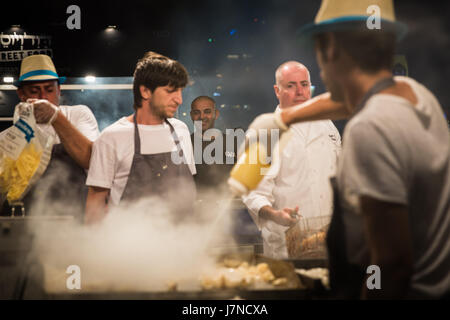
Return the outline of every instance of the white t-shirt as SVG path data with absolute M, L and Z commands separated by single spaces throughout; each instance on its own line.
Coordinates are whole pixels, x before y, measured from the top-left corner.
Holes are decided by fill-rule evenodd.
M 304 219 L 316 217 L 330 216 L 332 207 L 332 191 L 329 181 L 330 176 L 334 176 L 336 172 L 337 156 L 340 151 L 341 139 L 338 131 L 330 120 L 325 120 L 293 124 L 290 128 L 292 136 L 282 151 L 279 166 L 272 165 L 269 174 L 265 176 L 256 189 L 242 198 L 256 224 L 262 233 L 265 256 L 280 259 L 288 257 L 285 239 L 285 232 L 288 228 L 272 221 L 260 218 L 258 213 L 261 208 L 267 205 L 279 210 L 285 208 L 294 208 L 299 205 L 299 213 Z M 317 220 L 327 220 L 318 217 Z
M 414 270 L 409 297 L 437 297 L 450 289 L 450 140 L 447 125 L 440 105 L 432 93 L 414 80 L 406 77 L 396 77 L 395 81 L 403 81 L 409 84 L 418 99 L 416 107 L 407 100 L 397 96 L 386 94 L 378 94 L 371 97 L 364 108 L 349 121 L 344 132 L 344 143 L 338 166 L 338 184 L 341 197 L 346 208 L 344 217 L 347 233 L 347 251 L 352 262 L 362 264 L 367 257 L 367 252 L 359 207 L 359 197 L 363 195 L 382 201 L 407 205 L 413 246 Z
M 84 105 L 80 105 L 68 106 L 63 105 L 59 107 L 61 112 L 73 126 L 77 128 L 80 132 L 90 140 L 93 141 L 99 136 L 99 131 L 97 122 L 92 112 L 88 107 Z M 45 134 L 54 136 L 56 140 L 55 141 L 56 144 L 60 143 L 60 140 L 55 131 L 52 125 L 48 124 L 37 124 L 38 128 L 42 130 Z
M 118 205 L 128 179 L 134 154 L 134 124 L 124 117 L 103 130 L 99 138 L 94 142 L 90 164 L 90 168 L 86 184 L 89 186 L 95 186 L 105 188 L 111 190 L 111 200 L 114 205 Z M 140 140 L 141 140 L 141 154 L 155 154 L 176 151 L 176 146 L 168 124 L 164 123 L 160 125 L 144 125 L 138 124 Z M 186 124 L 179 120 L 172 118 L 167 120 L 172 124 L 177 135 L 187 163 L 192 174 L 196 174 L 195 164 L 193 154 L 189 130 Z

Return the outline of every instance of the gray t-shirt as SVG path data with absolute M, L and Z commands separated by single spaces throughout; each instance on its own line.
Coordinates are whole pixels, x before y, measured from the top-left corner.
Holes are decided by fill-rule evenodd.
M 359 196 L 364 195 L 382 201 L 407 205 L 409 212 L 410 231 L 412 236 L 414 268 L 409 298 L 438 297 L 450 289 L 450 141 L 448 129 L 440 104 L 431 92 L 414 80 L 406 77 L 395 77 L 395 81 L 403 81 L 409 84 L 418 99 L 418 103 L 414 106 L 407 100 L 397 96 L 386 94 L 378 94 L 371 97 L 364 108 L 347 123 L 343 138 L 343 149 L 339 160 L 337 176 L 340 195 L 345 208 L 344 223 L 346 227 L 347 249 L 350 261 L 367 267 L 368 258 L 362 225 L 362 218 L 359 211 Z

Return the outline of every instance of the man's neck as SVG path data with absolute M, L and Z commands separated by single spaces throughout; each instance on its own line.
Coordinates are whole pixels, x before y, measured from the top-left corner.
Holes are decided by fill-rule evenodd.
M 351 107 L 352 112 L 362 100 L 365 94 L 379 81 L 384 78 L 392 77 L 392 72 L 387 70 L 383 70 L 373 74 L 364 73 L 359 70 L 355 70 L 347 77 L 347 81 L 344 80 L 343 85 L 345 104 Z
M 159 116 L 154 114 L 150 108 L 151 107 L 147 106 L 143 105 L 142 107 L 138 109 L 135 113 L 136 117 L 136 120 L 138 124 L 147 125 L 158 125 L 163 124 L 165 119 L 164 119 Z M 127 119 L 131 122 L 133 122 L 133 115 L 130 115 Z

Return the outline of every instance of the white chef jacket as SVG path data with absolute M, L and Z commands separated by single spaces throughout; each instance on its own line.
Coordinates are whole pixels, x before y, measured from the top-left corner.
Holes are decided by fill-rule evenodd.
M 299 205 L 299 214 L 304 218 L 323 216 L 331 216 L 332 206 L 332 191 L 329 178 L 335 175 L 338 154 L 341 146 L 341 139 L 338 131 L 330 120 L 296 123 L 290 126 L 292 137 L 281 152 L 279 166 L 273 165 L 267 174 L 260 183 L 257 188 L 242 198 L 252 217 L 262 234 L 264 250 L 264 255 L 277 259 L 283 259 L 288 258 L 285 236 L 285 231 L 289 228 L 259 217 L 258 213 L 261 207 L 268 205 L 278 210 L 285 208 L 294 208 Z

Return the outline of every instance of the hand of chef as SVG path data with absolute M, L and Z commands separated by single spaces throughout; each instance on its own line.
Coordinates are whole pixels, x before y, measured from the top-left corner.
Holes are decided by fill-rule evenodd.
M 299 208 L 297 205 L 294 209 L 289 208 L 285 208 L 281 210 L 277 210 L 274 212 L 273 221 L 281 225 L 290 227 L 294 225 L 298 220 L 301 216 L 298 214 Z
M 59 108 L 47 100 L 43 99 L 27 99 L 27 103 L 31 103 L 33 106 L 35 118 L 37 123 L 47 123 L 52 124 L 53 122 L 56 118 L 58 111 L 59 113 Z

